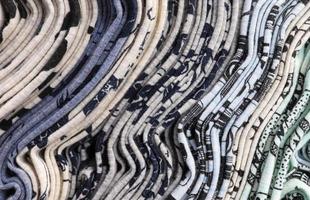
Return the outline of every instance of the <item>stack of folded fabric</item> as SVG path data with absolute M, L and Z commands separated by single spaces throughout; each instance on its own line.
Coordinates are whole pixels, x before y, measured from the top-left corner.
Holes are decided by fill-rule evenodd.
M 67 199 L 75 200 L 90 199 L 98 200 L 103 199 L 168 199 L 172 200 L 199 199 L 253 199 L 257 200 L 300 199 L 310 200 L 310 0 L 0 0 L 0 200 L 46 199 L 50 200 Z

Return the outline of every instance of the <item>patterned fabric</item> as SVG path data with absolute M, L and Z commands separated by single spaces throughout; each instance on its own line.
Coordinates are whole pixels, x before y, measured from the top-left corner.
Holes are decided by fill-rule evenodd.
M 1 0 L 0 5 L 0 200 L 26 200 L 30 199 L 51 200 L 65 199 L 78 200 L 150 199 L 159 200 L 241 199 L 272 200 L 310 199 L 310 0 L 43 0 Z

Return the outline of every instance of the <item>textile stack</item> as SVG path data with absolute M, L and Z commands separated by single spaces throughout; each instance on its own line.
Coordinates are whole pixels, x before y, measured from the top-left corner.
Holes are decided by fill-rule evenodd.
M 299 199 L 310 200 L 310 0 L 0 0 L 0 200 L 27 200 L 31 199 L 50 200 L 98 200 L 135 199 L 202 200 L 224 199 L 283 200 Z

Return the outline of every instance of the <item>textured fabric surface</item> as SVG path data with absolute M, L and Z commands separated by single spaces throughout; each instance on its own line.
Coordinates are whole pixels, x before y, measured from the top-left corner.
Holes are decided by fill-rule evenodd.
M 142 199 L 197 200 L 230 199 L 281 200 L 310 199 L 310 0 L 0 0 L 0 200 L 60 200 Z

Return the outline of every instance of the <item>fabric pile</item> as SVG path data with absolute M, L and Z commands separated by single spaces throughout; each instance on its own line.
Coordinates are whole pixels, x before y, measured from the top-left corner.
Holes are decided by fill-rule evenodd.
M 173 200 L 198 199 L 253 199 L 257 200 L 270 199 L 310 199 L 310 0 L 0 0 L 0 200 L 23 200 L 34 199 L 47 200 L 69 199 L 73 200 L 98 199 L 168 199 Z

